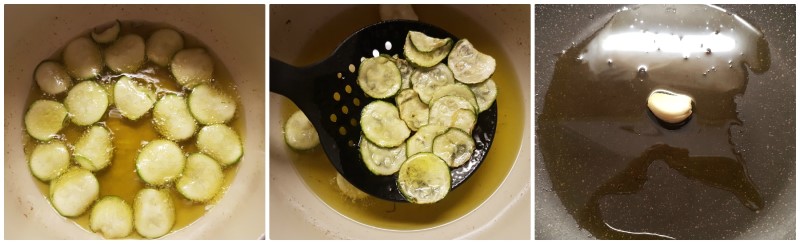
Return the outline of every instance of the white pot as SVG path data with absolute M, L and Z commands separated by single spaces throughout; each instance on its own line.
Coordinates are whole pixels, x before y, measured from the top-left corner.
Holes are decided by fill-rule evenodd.
M 23 148 L 23 118 L 27 96 L 32 86 L 34 70 L 37 64 L 58 50 L 78 34 L 101 24 L 116 20 L 142 20 L 158 23 L 166 23 L 197 38 L 211 49 L 229 70 L 237 84 L 244 108 L 245 126 L 245 153 L 235 178 L 222 199 L 210 210 L 195 222 L 187 227 L 168 235 L 163 239 L 257 239 L 264 234 L 264 181 L 264 92 L 265 88 L 264 55 L 264 5 L 237 6 L 183 5 L 6 5 L 5 46 L 5 145 L 4 188 L 5 204 L 5 239 L 94 239 L 102 236 L 84 230 L 71 220 L 58 215 L 35 184 L 36 179 L 30 174 Z
M 414 8 L 422 21 L 448 29 L 441 23 L 425 18 L 433 13 L 445 15 L 458 14 L 480 24 L 474 28 L 485 29 L 511 63 L 509 68 L 516 79 L 521 93 L 524 115 L 520 116 L 524 130 L 516 132 L 522 134 L 520 150 L 516 151 L 516 161 L 504 181 L 489 198 L 471 212 L 451 222 L 435 227 L 420 230 L 404 231 L 373 227 L 352 220 L 330 207 L 314 193 L 298 174 L 291 161 L 294 153 L 283 142 L 282 127 L 284 103 L 291 103 L 287 98 L 270 92 L 270 159 L 270 239 L 451 239 L 455 238 L 476 239 L 530 239 L 530 171 L 531 167 L 530 146 L 530 5 L 502 6 L 441 6 L 419 5 Z M 379 7 L 375 5 L 344 5 L 314 6 L 270 5 L 270 57 L 298 66 L 310 65 L 312 61 L 297 62 L 310 38 L 321 34 L 339 37 L 320 58 L 328 55 L 336 45 L 350 34 L 364 27 L 379 22 Z M 502 144 L 493 144 L 493 148 L 502 147 Z

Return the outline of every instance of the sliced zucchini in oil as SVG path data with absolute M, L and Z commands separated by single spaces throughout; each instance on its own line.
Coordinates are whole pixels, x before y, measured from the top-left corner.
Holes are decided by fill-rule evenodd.
M 448 60 L 448 65 L 453 73 L 455 79 L 463 83 L 470 84 L 474 84 L 482 82 L 489 78 L 494 73 L 496 62 L 494 58 L 475 49 L 473 45 L 466 39 L 460 39 L 455 45 L 449 55 Z
M 217 124 L 224 124 L 231 120 L 234 117 L 237 106 L 235 100 L 218 89 L 207 84 L 203 84 L 194 88 L 189 96 L 188 101 L 189 110 L 197 121 L 204 125 Z
M 80 137 L 75 145 L 73 155 L 75 162 L 83 168 L 94 172 L 105 168 L 110 165 L 114 150 L 112 142 L 112 135 L 110 131 L 104 127 L 96 125 L 88 128 L 86 132 Z
M 64 103 L 70 115 L 71 122 L 80 126 L 85 126 L 93 124 L 99 121 L 104 115 L 107 110 L 109 103 L 109 97 L 104 88 L 94 81 L 83 81 L 72 88 L 65 99 Z
M 59 94 L 68 90 L 71 85 L 72 85 L 73 81 L 63 65 L 54 61 L 44 61 L 37 66 L 34 75 L 37 84 L 41 90 L 48 94 L 53 95 Z
M 158 190 L 149 188 L 145 188 L 138 192 L 134 200 L 134 228 L 140 235 L 146 238 L 153 239 L 166 235 L 172 228 L 175 223 L 176 215 L 174 205 L 169 193 L 165 190 Z
M 431 68 L 425 69 L 417 69 L 411 76 L 412 88 L 418 93 L 421 100 L 426 104 L 430 104 L 434 92 L 443 87 L 455 83 L 453 75 L 447 65 L 439 64 Z
M 488 109 L 495 102 L 497 95 L 497 88 L 495 83 L 491 77 L 485 81 L 477 84 L 473 84 L 469 85 L 470 89 L 475 96 L 478 103 L 480 113 Z
M 35 139 L 42 141 L 48 141 L 56 137 L 58 132 L 64 127 L 66 119 L 68 118 L 68 112 L 65 106 L 58 102 L 50 100 L 36 100 L 30 107 L 26 113 L 24 118 L 25 128 L 28 134 Z
M 156 103 L 153 109 L 153 123 L 158 133 L 170 140 L 177 141 L 183 141 L 193 136 L 197 130 L 197 123 L 188 108 L 186 99 L 177 95 L 172 94 L 168 94 L 159 99 Z
M 408 158 L 401 167 L 397 179 L 397 183 L 401 193 L 409 202 L 419 204 L 427 204 L 434 203 L 444 198 L 449 192 L 451 185 L 451 177 L 449 167 L 442 159 L 435 155 L 430 153 L 419 153 Z
M 173 57 L 170 64 L 170 68 L 175 79 L 180 85 L 186 88 L 192 88 L 200 84 L 207 83 L 211 81 L 213 77 L 214 65 L 213 60 L 206 50 L 199 48 L 194 48 L 190 49 L 184 49 L 177 52 Z
M 462 130 L 455 128 L 451 128 L 443 134 L 436 137 L 433 142 L 433 153 L 442 159 L 451 167 L 459 167 L 469 160 L 475 148 L 475 143 L 472 137 Z
M 302 111 L 295 111 L 285 123 L 283 128 L 284 132 L 284 138 L 287 145 L 293 149 L 298 150 L 308 150 L 314 148 L 320 143 L 317 131 Z
M 157 100 L 155 92 L 153 89 L 134 80 L 126 76 L 122 76 L 114 85 L 113 92 L 114 103 L 124 117 L 132 120 L 136 120 L 148 112 L 153 106 Z
M 125 201 L 121 198 L 117 196 L 105 196 L 95 203 L 90 213 L 90 229 L 97 233 L 102 233 L 103 237 L 108 239 L 121 238 L 128 236 L 133 230 L 134 220 L 132 207 Z
M 50 182 L 49 193 L 49 198 L 53 206 L 60 215 L 67 217 L 75 217 L 82 214 L 92 205 L 99 195 L 99 183 L 94 175 L 88 170 L 77 167 L 72 167 L 63 174 L 54 180 Z
M 146 55 L 149 60 L 161 66 L 165 66 L 169 65 L 174 55 L 184 47 L 184 40 L 180 33 L 171 29 L 160 29 L 152 34 L 148 39 L 146 44 Z
M 381 99 L 393 96 L 398 92 L 401 86 L 401 75 L 399 69 L 392 60 L 384 56 L 377 56 L 379 57 L 369 58 L 363 61 L 359 67 L 358 78 L 357 78 L 359 86 L 367 95 L 374 98 Z
M 422 102 L 416 92 L 412 89 L 407 89 L 401 91 L 395 98 L 395 100 L 399 110 L 401 119 L 406 123 L 409 129 L 416 132 L 421 127 L 428 124 L 429 116 L 429 109 L 428 105 Z
M 70 154 L 66 145 L 62 142 L 57 140 L 49 143 L 39 144 L 35 147 L 30 156 L 29 161 L 29 166 L 32 174 L 38 179 L 44 182 L 47 182 L 59 176 L 69 168 L 70 164 Z
M 104 50 L 104 59 L 107 67 L 108 67 L 113 71 L 117 73 L 129 73 L 136 72 L 144 64 L 145 58 L 145 44 L 143 38 L 135 34 L 129 34 L 119 38 Z
M 153 186 L 162 186 L 171 182 L 178 178 L 184 169 L 186 161 L 183 151 L 177 143 L 168 140 L 158 139 L 146 144 L 140 151 L 136 159 L 136 171 L 140 178 L 146 183 Z
M 222 167 L 213 158 L 201 153 L 196 153 L 189 156 L 186 161 L 186 165 L 181 176 L 176 183 L 176 189 L 185 197 L 190 200 L 197 202 L 206 202 L 210 200 L 221 190 L 224 177 Z
M 405 144 L 402 144 L 396 147 L 389 148 L 379 147 L 365 138 L 362 137 L 360 141 L 360 152 L 362 160 L 371 172 L 376 175 L 391 175 L 397 172 L 402 164 L 406 160 L 405 149 Z
M 72 40 L 63 50 L 62 57 L 66 69 L 71 76 L 77 80 L 84 80 L 94 78 L 100 75 L 104 65 L 100 48 L 91 40 L 84 37 L 83 37 Z
M 446 58 L 452 47 L 452 42 L 448 41 L 445 45 L 428 52 L 424 52 L 417 49 L 413 43 L 411 39 L 411 34 L 409 33 L 406 38 L 403 50 L 405 56 L 408 61 L 420 67 L 432 67 L 440 63 L 445 58 Z
M 243 155 L 243 149 L 242 142 L 238 134 L 231 128 L 223 124 L 216 124 L 203 127 L 198 133 L 196 144 L 200 151 L 216 160 L 220 165 L 224 167 L 238 163 Z
M 449 38 L 445 38 L 441 39 L 428 36 L 421 32 L 413 31 L 409 31 L 408 35 L 410 40 L 413 44 L 416 49 L 421 52 L 430 52 L 440 48 L 444 47 L 453 40 Z
M 111 43 L 117 39 L 120 32 L 121 28 L 119 20 L 115 20 L 110 27 L 106 28 L 99 32 L 96 27 L 91 34 L 92 39 L 96 42 L 102 44 Z
M 363 108 L 360 121 L 360 124 L 365 137 L 377 145 L 383 147 L 396 147 L 402 144 L 410 135 L 410 131 L 404 121 L 400 118 L 398 109 L 393 104 L 379 100 L 377 100 L 370 103 Z

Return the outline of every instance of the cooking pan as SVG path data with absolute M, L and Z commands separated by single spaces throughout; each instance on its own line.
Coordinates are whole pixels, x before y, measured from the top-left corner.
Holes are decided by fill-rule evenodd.
M 767 64 L 760 69 L 754 65 L 742 66 L 747 81 L 735 99 L 736 108 L 729 108 L 741 123 L 731 126 L 730 140 L 742 166 L 731 171 L 743 173 L 736 184 L 716 184 L 718 179 L 704 179 L 668 164 L 671 159 L 661 159 L 644 167 L 646 173 L 626 180 L 639 182 L 638 189 L 607 189 L 599 204 L 593 202 L 595 189 L 570 187 L 592 181 L 610 181 L 604 173 L 595 172 L 588 177 L 583 168 L 573 168 L 574 181 L 564 181 L 557 163 L 570 162 L 557 160 L 573 156 L 580 158 L 583 149 L 595 151 L 584 144 L 570 145 L 560 144 L 542 128 L 554 129 L 543 122 L 543 114 L 557 105 L 547 96 L 554 85 L 551 81 L 565 78 L 554 71 L 570 62 L 581 62 L 574 47 L 583 45 L 585 40 L 590 39 L 620 10 L 633 9 L 637 6 L 609 5 L 536 5 L 535 10 L 536 55 L 535 70 L 536 151 L 535 156 L 535 239 L 542 239 L 669 238 L 682 239 L 795 239 L 796 214 L 795 135 L 795 5 L 731 5 L 705 6 L 711 9 L 718 7 L 737 15 L 762 32 L 766 41 L 764 48 L 759 49 L 759 57 Z M 617 127 L 590 131 L 585 134 L 605 135 L 610 139 L 616 138 Z M 564 157 L 550 153 L 553 146 L 578 148 Z M 736 196 L 736 192 L 747 187 L 751 188 L 752 205 Z M 587 206 L 593 206 L 604 214 L 587 214 Z M 639 81 L 648 81 L 647 72 L 640 71 Z M 673 11 L 675 6 L 660 6 L 666 11 Z M 684 125 L 691 130 L 694 117 Z M 697 113 L 705 113 L 700 105 L 696 104 Z M 611 102 L 616 98 L 594 96 Z M 712 171 L 731 168 L 726 166 L 707 170 Z M 672 150 L 661 147 L 649 150 Z M 606 159 L 597 159 L 595 163 L 603 163 Z M 698 102 L 708 97 L 699 97 L 694 100 Z M 607 165 L 591 165 L 588 167 L 603 167 Z M 607 66 L 614 65 L 609 58 Z M 650 114 L 650 121 L 657 122 Z M 614 153 L 607 157 L 618 157 Z
M 206 5 L 5 5 L 5 32 L 4 117 L 5 125 L 4 187 L 5 239 L 97 239 L 103 236 L 82 229 L 71 220 L 61 216 L 54 210 L 35 183 L 36 179 L 30 173 L 22 146 L 24 129 L 22 121 L 29 91 L 32 87 L 32 75 L 37 64 L 51 55 L 77 35 L 98 25 L 109 23 L 115 20 L 140 20 L 171 25 L 203 42 L 217 57 L 228 70 L 236 83 L 242 104 L 241 115 L 245 118 L 243 141 L 245 153 L 239 164 L 235 177 L 222 198 L 200 218 L 191 225 L 167 235 L 162 239 L 257 239 L 265 234 L 264 157 L 264 92 L 265 88 L 264 55 L 264 5 L 228 5 L 224 6 Z

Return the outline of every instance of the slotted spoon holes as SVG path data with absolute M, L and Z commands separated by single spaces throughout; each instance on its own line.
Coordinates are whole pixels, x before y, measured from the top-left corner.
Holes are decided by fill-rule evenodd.
M 323 122 L 323 128 L 332 135 L 335 135 L 334 139 L 341 148 L 345 150 L 350 150 L 347 146 L 352 148 L 355 143 L 347 143 L 350 141 L 357 142 L 360 136 L 360 128 L 357 123 L 352 123 L 352 121 L 357 121 L 361 111 L 361 102 L 366 98 L 361 90 L 357 86 L 355 82 L 355 74 L 349 73 L 346 67 L 342 67 L 342 71 L 331 75 L 320 85 L 324 86 L 320 90 L 329 92 L 320 96 L 325 99 L 318 103 L 321 112 L 324 118 L 329 118 Z

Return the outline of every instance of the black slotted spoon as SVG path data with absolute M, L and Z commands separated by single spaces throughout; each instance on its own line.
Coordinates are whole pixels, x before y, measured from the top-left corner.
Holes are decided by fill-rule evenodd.
M 369 171 L 361 158 L 358 145 L 361 135 L 361 129 L 359 124 L 361 111 L 364 106 L 375 100 L 364 93 L 356 82 L 361 59 L 373 57 L 375 51 L 383 54 L 403 56 L 403 46 L 408 31 L 418 31 L 437 38 L 447 37 L 458 40 L 455 36 L 436 26 L 416 21 L 394 20 L 368 26 L 356 32 L 346 39 L 330 56 L 315 64 L 305 67 L 298 68 L 275 59 L 270 58 L 270 91 L 287 97 L 299 107 L 312 123 L 319 135 L 320 143 L 331 163 L 342 176 L 359 189 L 373 196 L 388 200 L 403 202 L 407 201 L 399 191 L 396 181 L 398 175 L 384 176 L 375 175 Z M 493 141 L 497 123 L 497 107 L 496 102 L 487 110 L 479 114 L 477 123 L 473 129 L 472 136 L 475 141 L 475 148 L 469 161 L 458 168 L 451 168 L 451 190 L 457 187 L 473 174 L 485 158 Z M 383 99 L 394 104 L 394 97 Z M 350 71 L 350 64 L 355 67 L 354 73 Z

